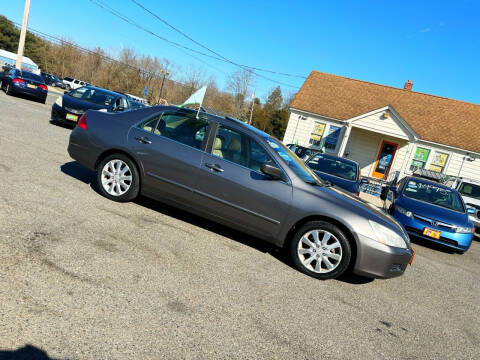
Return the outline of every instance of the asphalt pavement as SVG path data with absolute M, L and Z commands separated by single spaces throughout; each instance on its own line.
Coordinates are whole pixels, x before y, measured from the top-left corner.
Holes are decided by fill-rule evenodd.
M 46 105 L 0 93 L 0 359 L 214 359 L 480 359 L 480 242 L 476 239 L 467 253 L 460 255 L 422 243 L 413 244 L 418 256 L 402 277 L 388 280 L 372 280 L 352 275 L 331 281 L 319 281 L 297 272 L 276 248 L 258 240 L 196 216 L 144 198 L 132 203 L 120 204 L 105 199 L 95 191 L 94 174 L 71 159 L 66 151 L 70 129 L 48 123 L 51 105 L 58 95 L 50 96 Z

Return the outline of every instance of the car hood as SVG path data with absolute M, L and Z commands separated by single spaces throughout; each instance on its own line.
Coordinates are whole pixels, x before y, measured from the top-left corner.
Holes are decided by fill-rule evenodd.
M 69 108 L 81 111 L 81 112 L 85 112 L 85 111 L 90 109 L 94 110 L 107 109 L 110 107 L 103 105 L 101 105 L 90 102 L 75 98 L 67 94 L 63 95 L 62 103 L 64 108 Z
M 357 186 L 356 188 L 357 182 L 354 180 L 348 180 L 322 172 L 318 171 L 313 171 L 322 179 L 328 181 L 339 187 L 344 189 L 350 192 L 356 192 L 357 190 Z
M 464 195 L 461 194 L 462 197 L 464 202 L 468 207 L 468 204 L 474 205 L 476 207 L 480 209 L 480 199 L 478 199 Z
M 363 215 L 366 219 L 375 221 L 390 228 L 395 231 L 403 234 L 407 240 L 408 236 L 401 225 L 398 221 L 378 207 L 347 191 L 336 186 L 323 186 L 318 188 L 318 190 L 328 194 L 332 198 L 336 199 L 343 207 L 347 207 L 359 214 Z
M 466 213 L 459 212 L 438 206 L 420 201 L 408 198 L 404 196 L 395 203 L 395 204 L 417 215 L 436 220 L 446 223 L 451 224 L 457 225 L 464 226 L 468 225 L 469 221 Z

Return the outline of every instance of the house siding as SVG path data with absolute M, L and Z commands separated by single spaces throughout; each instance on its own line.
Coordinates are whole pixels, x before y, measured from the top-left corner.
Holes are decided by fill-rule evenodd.
M 352 121 L 351 124 L 356 127 L 371 131 L 378 132 L 387 135 L 404 139 L 408 139 L 408 136 L 403 128 L 399 124 L 394 117 L 394 116 L 387 112 L 389 114 L 388 117 L 384 117 L 385 111 L 381 111 Z

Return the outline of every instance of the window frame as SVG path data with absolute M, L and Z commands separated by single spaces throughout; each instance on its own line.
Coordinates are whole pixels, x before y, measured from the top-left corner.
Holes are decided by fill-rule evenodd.
M 278 168 L 281 169 L 284 175 L 284 179 L 280 180 L 286 184 L 291 185 L 291 181 L 286 171 L 280 164 L 272 152 L 268 148 L 267 146 L 250 134 L 234 126 L 230 126 L 230 124 L 225 124 L 216 120 L 212 120 L 213 126 L 211 127 L 209 137 L 209 141 L 207 147 L 210 151 L 205 151 L 210 155 L 223 160 L 252 172 L 252 171 L 258 174 L 260 174 L 264 177 L 269 177 L 261 171 L 257 171 L 245 166 L 229 160 L 224 158 L 221 158 L 213 154 L 213 144 L 217 133 L 218 125 L 222 126 L 230 130 L 238 132 L 240 135 L 245 136 L 250 140 L 254 141 L 257 145 L 265 151 L 273 161 Z
M 162 111 L 146 116 L 140 121 L 134 124 L 132 127 L 138 130 L 176 143 L 199 151 L 206 152 L 207 145 L 209 140 L 211 129 L 214 123 L 215 122 L 205 116 L 201 116 L 199 119 L 207 120 L 207 129 L 203 140 L 199 148 L 194 147 L 184 143 L 160 134 L 156 134 L 155 132 L 161 119 L 162 119 L 164 115 L 181 114 L 188 115 L 191 113 L 180 110 L 182 109 L 177 110 L 170 110 Z M 138 126 L 156 116 L 160 116 L 151 131 L 148 131 Z

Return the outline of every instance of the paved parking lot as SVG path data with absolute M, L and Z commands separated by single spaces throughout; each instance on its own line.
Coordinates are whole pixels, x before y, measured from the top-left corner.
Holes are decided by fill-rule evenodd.
M 91 185 L 95 175 L 71 160 L 66 151 L 70 129 L 49 124 L 50 107 L 56 96 L 50 97 L 46 105 L 6 95 L 0 92 L 0 299 L 0 358 L 22 353 L 40 354 L 57 359 L 265 358 L 298 359 L 480 359 L 480 241 L 475 241 L 467 254 L 459 255 L 419 244 L 414 245 L 417 255 L 414 265 L 400 278 L 374 281 L 350 275 L 339 280 L 322 282 L 306 276 L 293 269 L 283 255 L 271 246 L 193 215 L 143 198 L 134 203 L 118 204 L 101 197 Z

